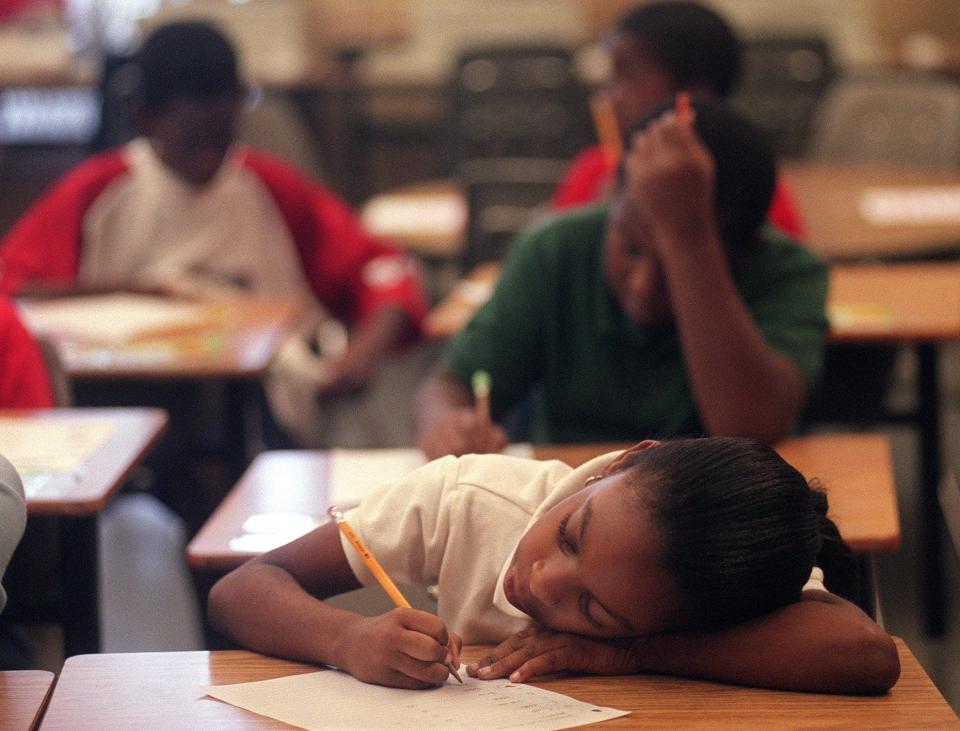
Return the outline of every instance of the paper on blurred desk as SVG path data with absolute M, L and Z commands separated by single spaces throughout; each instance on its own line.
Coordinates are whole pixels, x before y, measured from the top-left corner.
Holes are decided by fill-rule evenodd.
M 178 301 L 163 297 L 128 293 L 111 294 L 24 301 L 20 303 L 21 313 L 29 329 L 37 334 L 47 334 L 94 343 L 119 344 L 147 336 L 203 327 L 207 321 L 203 306 L 198 303 Z

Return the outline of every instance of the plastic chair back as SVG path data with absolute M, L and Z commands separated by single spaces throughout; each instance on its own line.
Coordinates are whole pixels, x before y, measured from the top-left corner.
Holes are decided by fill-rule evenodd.
M 953 167 L 960 164 L 960 85 L 941 78 L 899 74 L 867 79 L 848 79 L 837 83 L 824 99 L 817 115 L 809 152 L 811 156 L 821 159 L 855 162 L 873 162 L 930 167 Z

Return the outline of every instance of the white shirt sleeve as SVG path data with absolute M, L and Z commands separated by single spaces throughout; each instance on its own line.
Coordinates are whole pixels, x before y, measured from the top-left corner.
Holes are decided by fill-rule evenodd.
M 408 584 L 425 586 L 435 582 L 446 546 L 449 528 L 450 504 L 456 491 L 446 489 L 456 484 L 458 461 L 455 457 L 444 457 L 415 470 L 403 479 L 385 484 L 369 493 L 357 507 L 347 512 L 345 518 L 373 555 L 394 580 Z M 359 581 L 366 586 L 376 582 L 348 540 L 341 533 L 341 541 L 346 557 Z
M 19 542 L 25 528 L 26 520 L 26 509 L 23 486 L 20 479 L 13 467 L 7 460 L 0 456 L 0 580 L 5 571 L 15 549 Z M 4 588 L 0 584 L 0 611 L 6 605 L 6 594 Z

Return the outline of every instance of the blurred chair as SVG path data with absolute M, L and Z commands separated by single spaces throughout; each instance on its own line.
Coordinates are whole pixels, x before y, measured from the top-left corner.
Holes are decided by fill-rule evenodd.
M 733 105 L 766 132 L 769 142 L 779 157 L 796 157 L 803 151 L 818 102 L 833 80 L 835 72 L 831 51 L 824 38 L 817 36 L 785 36 L 753 39 L 744 43 L 742 49 L 742 69 L 739 83 L 731 99 Z
M 899 73 L 867 78 L 849 78 L 837 83 L 824 98 L 816 115 L 808 152 L 811 157 L 827 160 L 881 163 L 930 167 L 954 167 L 960 164 L 960 85 L 945 79 L 924 75 Z
M 264 92 L 257 95 L 242 117 L 238 135 L 240 140 L 258 149 L 267 151 L 293 164 L 312 177 L 319 179 L 324 177 L 320 154 L 315 142 L 314 135 L 300 110 L 289 96 L 275 92 Z
M 467 269 L 481 262 L 503 259 L 513 238 L 542 214 L 558 181 L 566 169 L 566 161 L 554 159 L 520 158 L 493 158 L 485 160 L 471 160 L 460 165 L 456 173 L 465 190 L 468 209 L 468 229 L 462 264 Z
M 552 46 L 494 46 L 466 51 L 459 58 L 451 89 L 450 135 L 451 157 L 454 164 L 471 159 L 497 157 L 529 157 L 569 159 L 592 141 L 593 135 L 586 90 L 577 79 L 571 49 Z
M 91 143 L 91 151 L 97 153 L 125 144 L 138 135 L 128 112 L 128 100 L 136 82 L 136 73 L 130 64 L 130 55 L 110 54 L 103 57 L 98 87 L 100 98 L 100 117 L 98 130 Z

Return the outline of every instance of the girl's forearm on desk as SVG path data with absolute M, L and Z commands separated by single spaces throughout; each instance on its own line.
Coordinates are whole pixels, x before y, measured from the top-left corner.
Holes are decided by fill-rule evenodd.
M 288 572 L 276 566 L 255 561 L 245 565 L 220 580 L 211 591 L 209 599 L 209 618 L 213 627 L 243 646 L 263 653 L 320 664 L 343 665 L 343 638 L 350 636 L 350 628 L 363 617 L 334 607 L 306 593 Z
M 819 601 L 800 601 L 759 619 L 711 633 L 669 634 L 636 638 L 631 644 L 637 672 L 653 672 L 716 680 L 752 686 L 798 691 L 865 694 L 885 693 L 899 677 L 899 661 L 895 645 L 888 635 L 857 608 L 842 600 L 826 595 L 830 598 Z

